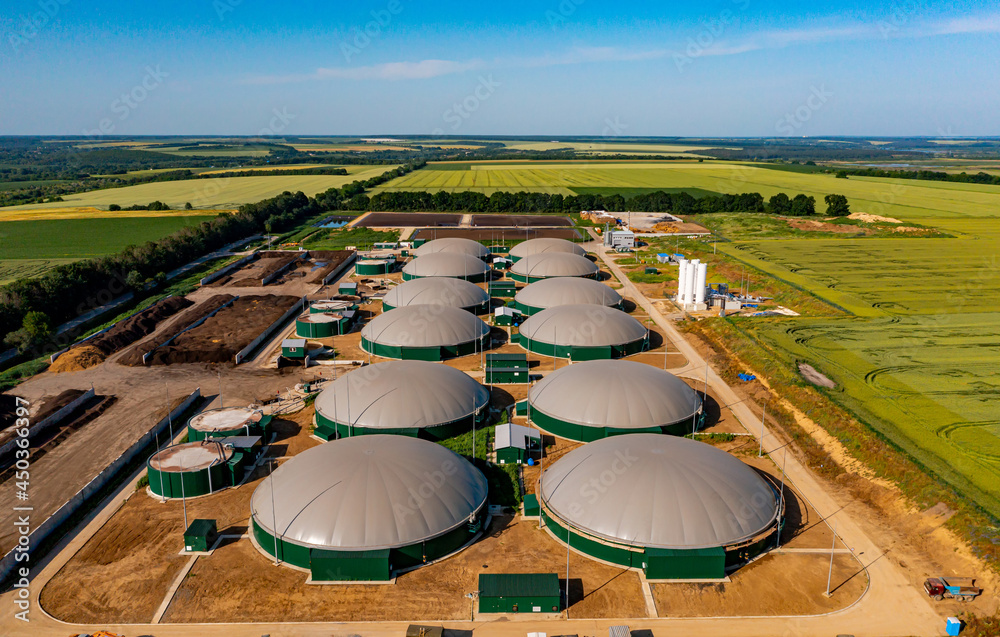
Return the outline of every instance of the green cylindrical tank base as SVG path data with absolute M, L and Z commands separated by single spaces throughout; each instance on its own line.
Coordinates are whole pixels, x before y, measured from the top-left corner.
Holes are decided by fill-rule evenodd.
M 477 354 L 487 346 L 489 334 L 485 334 L 482 338 L 465 343 L 450 346 L 413 348 L 398 346 L 385 345 L 372 342 L 362 336 L 360 349 L 375 356 L 399 360 L 417 360 L 437 362 L 454 358 Z
M 516 342 L 525 349 L 536 354 L 578 361 L 619 359 L 643 352 L 648 349 L 648 337 L 644 337 L 633 342 L 607 346 L 583 347 L 558 345 L 536 340 L 532 340 L 523 334 L 519 334 Z
M 662 426 L 637 429 L 623 429 L 582 425 L 563 421 L 545 414 L 532 405 L 530 409 L 531 422 L 546 432 L 564 439 L 587 443 L 618 435 L 648 433 L 682 436 L 691 432 L 693 428 L 691 417 L 680 422 Z

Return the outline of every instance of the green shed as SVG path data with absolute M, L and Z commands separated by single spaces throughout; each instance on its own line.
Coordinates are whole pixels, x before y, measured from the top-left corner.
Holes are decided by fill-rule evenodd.
M 304 360 L 307 354 L 306 339 L 286 339 L 282 341 L 281 352 L 283 358 L 295 360 Z M 316 316 L 324 316 L 322 315 L 313 315 Z
M 513 298 L 517 292 L 516 284 L 514 281 L 504 280 L 499 280 L 497 281 L 490 281 L 488 285 L 488 292 L 491 297 L 504 298 Z
M 348 281 L 344 281 L 339 284 L 338 289 L 338 293 L 343 295 L 358 296 L 358 283 Z
M 312 582 L 375 581 L 388 581 L 392 579 L 392 568 L 389 549 L 358 551 L 341 551 L 322 549 L 310 549 L 310 568 Z
M 659 273 L 658 269 L 654 267 L 646 267 L 644 271 L 645 274 L 650 275 L 658 275 Z
M 509 423 L 496 426 L 495 433 L 495 451 L 498 464 L 521 464 L 526 462 L 528 458 L 539 453 L 541 448 L 541 434 L 537 430 L 519 425 Z
M 184 533 L 185 552 L 207 552 L 214 544 L 218 536 L 216 520 L 207 519 L 196 519 L 190 525 Z
M 422 238 L 416 238 L 412 240 L 412 247 L 415 249 L 420 247 L 424 245 L 427 241 L 426 239 Z
M 500 326 L 508 326 L 519 325 L 523 319 L 522 313 L 518 310 L 505 306 L 495 308 L 494 315 L 494 324 Z
M 725 579 L 726 551 L 722 546 L 708 548 L 683 550 L 647 547 L 643 564 L 646 578 L 650 580 Z
M 553 573 L 545 574 L 479 574 L 479 613 L 558 613 L 562 606 L 562 593 L 558 575 Z

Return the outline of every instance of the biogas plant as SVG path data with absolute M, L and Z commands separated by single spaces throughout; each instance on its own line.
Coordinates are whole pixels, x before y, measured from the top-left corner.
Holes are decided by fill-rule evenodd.
M 293 326 L 305 348 L 356 349 L 361 360 L 331 365 L 331 376 L 310 388 L 307 422 L 293 453 L 277 455 L 283 415 L 270 406 L 232 407 L 201 412 L 187 422 L 187 441 L 161 449 L 148 460 L 149 495 L 165 500 L 198 500 L 249 487 L 250 540 L 261 558 L 304 574 L 306 583 L 390 583 L 414 569 L 455 559 L 484 539 L 494 517 L 518 513 L 541 532 L 534 542 L 555 542 L 588 559 L 633 570 L 650 581 L 722 580 L 777 544 L 786 504 L 779 484 L 727 452 L 688 437 L 708 426 L 709 398 L 703 390 L 640 356 L 651 348 L 651 330 L 629 312 L 623 293 L 600 280 L 598 266 L 579 244 L 550 238 L 525 241 L 498 260 L 479 242 L 452 238 L 426 242 L 404 257 L 398 247 L 380 260 L 405 262 L 401 272 L 371 283 L 370 259 L 359 261 L 352 278 L 337 287 L 350 293 L 309 302 Z M 705 264 L 681 262 L 683 298 L 705 280 Z M 491 283 L 509 278 L 523 285 L 512 298 L 490 296 Z M 531 589 L 532 577 L 514 562 L 506 585 Z M 200 519 L 198 529 L 214 529 L 217 521 Z M 495 598 L 483 607 L 503 607 Z

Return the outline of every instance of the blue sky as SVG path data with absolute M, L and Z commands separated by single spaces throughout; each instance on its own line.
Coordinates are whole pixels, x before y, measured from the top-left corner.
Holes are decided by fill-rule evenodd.
M 996 3 L 928 1 L 809 3 L 772 0 L 726 0 L 684 4 L 587 0 L 487 3 L 391 0 L 264 2 L 257 0 L 211 0 L 135 3 L 70 0 L 4 0 L 0 31 L 0 134 L 282 134 L 617 135 L 650 136 L 1000 135 L 1000 8 Z

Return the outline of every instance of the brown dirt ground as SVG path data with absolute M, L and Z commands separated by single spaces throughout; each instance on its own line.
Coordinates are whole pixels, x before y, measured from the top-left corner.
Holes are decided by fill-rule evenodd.
M 225 285 L 230 285 L 234 287 L 251 287 L 260 286 L 262 280 L 285 267 L 290 263 L 299 259 L 300 253 L 271 253 L 263 255 L 258 259 L 239 269 L 228 278 L 224 278 L 209 285 L 219 285 L 221 281 L 226 281 Z
M 838 234 L 863 234 L 868 235 L 875 234 L 873 230 L 868 229 L 858 226 L 833 224 L 821 222 L 813 220 L 791 219 L 786 219 L 788 225 L 796 229 L 806 231 L 817 231 L 828 232 Z
M 162 502 L 140 489 L 126 501 L 122 507 L 50 581 L 42 591 L 40 602 L 47 612 L 64 621 L 75 623 L 149 623 L 175 577 L 189 558 L 178 554 L 183 547 L 182 535 L 184 530 L 182 503 L 177 501 Z M 254 489 L 267 474 L 267 466 L 257 468 L 252 480 L 235 489 L 229 489 L 187 502 L 189 521 L 198 518 L 216 519 L 221 534 L 241 534 L 246 532 L 250 498 Z M 319 443 L 307 435 L 313 411 L 309 409 L 273 422 L 278 438 L 268 454 L 283 456 L 300 452 Z
M 208 558 L 200 558 L 164 616 L 164 622 L 227 621 L 241 622 L 252 616 L 255 621 L 352 621 L 455 620 L 470 619 L 472 602 L 463 596 L 477 589 L 479 573 L 553 572 L 563 574 L 566 568 L 566 549 L 537 527 L 535 522 L 505 516 L 494 518 L 487 536 L 454 557 L 399 576 L 394 585 L 354 585 L 314 586 L 305 584 L 306 573 L 274 566 L 246 540 L 227 545 Z M 577 618 L 618 617 L 646 617 L 638 574 L 595 562 L 574 553 L 570 557 L 571 616 Z
M 370 213 L 362 218 L 359 222 L 351 225 L 355 227 L 365 227 L 369 228 L 382 227 L 391 228 L 423 226 L 427 227 L 458 226 L 461 222 L 462 214 L 410 213 Z
M 151 365 L 166 365 L 182 363 L 203 362 L 228 363 L 233 361 L 236 353 L 246 346 L 264 330 L 285 313 L 299 299 L 294 296 L 267 295 L 263 296 L 241 296 L 231 305 L 223 309 L 197 327 L 178 336 L 170 345 L 156 349 L 150 359 Z
M 733 573 L 731 582 L 694 584 L 651 584 L 658 614 L 662 617 L 754 616 L 777 615 L 812 615 L 842 609 L 854 602 L 862 595 L 867 584 L 867 576 L 853 557 L 847 554 L 835 554 L 832 583 L 833 593 L 829 599 L 825 595 L 829 566 L 830 554 L 794 553 L 777 554 L 771 553 Z
M 129 366 L 142 366 L 142 356 L 159 344 L 165 342 L 199 320 L 203 317 L 234 298 L 230 295 L 220 294 L 214 296 L 192 308 L 183 312 L 169 324 L 165 330 L 157 336 L 155 340 L 142 343 L 133 348 L 118 359 L 119 364 Z
M 544 227 L 563 226 L 572 227 L 573 223 L 568 217 L 557 215 L 473 215 L 472 226 L 483 227 Z
M 71 349 L 59 357 L 48 370 L 54 372 L 79 371 L 99 364 L 105 360 L 107 356 L 132 344 L 153 333 L 164 320 L 195 304 L 182 297 L 171 297 L 162 300 L 133 316 L 114 325 L 111 329 L 79 346 Z
M 521 229 L 515 228 L 494 230 L 490 229 L 458 228 L 440 228 L 420 229 L 413 235 L 413 239 L 420 238 L 428 240 L 456 237 L 471 239 L 476 241 L 491 240 L 510 242 L 514 241 L 518 242 L 538 238 L 559 238 L 573 241 L 582 238 L 577 229 L 569 228 L 537 229 Z

